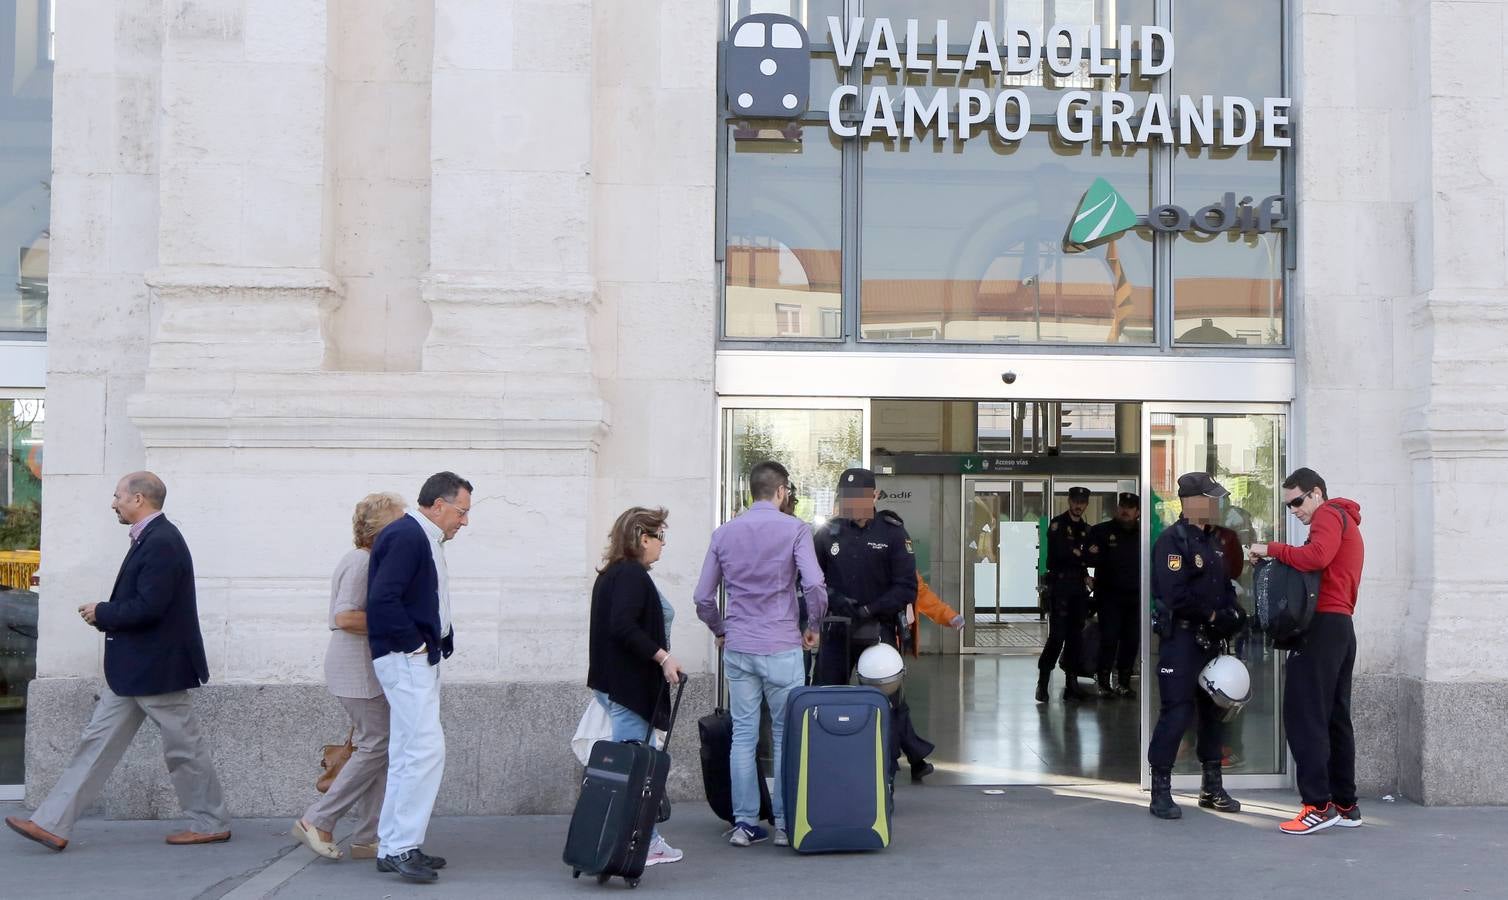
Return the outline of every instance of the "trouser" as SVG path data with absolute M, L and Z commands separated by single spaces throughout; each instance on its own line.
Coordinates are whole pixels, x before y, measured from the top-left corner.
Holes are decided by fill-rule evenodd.
M 652 734 L 647 720 L 632 710 L 611 700 L 606 692 L 594 691 L 596 700 L 608 714 L 611 727 L 611 740 L 617 742 L 637 742 L 642 744 Z M 649 741 L 649 746 L 658 746 L 658 742 L 651 737 Z M 652 832 L 652 838 L 659 835 L 657 826 Z
M 356 823 L 351 838 L 352 844 L 370 844 L 377 841 L 379 817 L 385 796 L 388 770 L 389 704 L 383 695 L 372 698 L 337 697 L 347 712 L 354 730 L 351 739 L 355 749 L 327 791 L 306 810 L 302 820 L 320 830 L 331 832 L 340 818 L 354 808 Z
M 121 697 L 102 685 L 96 706 L 65 771 L 30 819 L 41 828 L 67 839 L 76 821 L 94 801 L 145 719 L 151 718 L 159 730 L 169 776 L 181 806 L 191 822 L 192 830 L 206 835 L 229 831 L 229 815 L 207 742 L 203 736 L 187 690 L 147 696 Z
M 1351 689 L 1356 646 L 1352 617 L 1342 613 L 1317 613 L 1297 648 L 1288 653 L 1285 669 L 1283 713 L 1288 742 L 1296 764 L 1296 778 L 1303 803 L 1321 807 L 1332 800 L 1348 807 L 1356 802 L 1354 733 L 1351 718 Z
M 445 759 L 445 742 L 440 717 L 440 677 L 438 665 L 430 665 L 424 653 L 410 654 L 393 652 L 374 660 L 374 669 L 390 707 L 390 730 L 386 792 L 379 818 L 379 854 L 384 857 L 397 855 L 422 846 L 443 775 Z
M 1100 630 L 1100 646 L 1097 670 L 1102 676 L 1108 676 L 1112 668 L 1121 674 L 1123 681 L 1128 678 L 1134 668 L 1139 649 L 1140 635 L 1140 623 L 1138 613 L 1139 595 L 1135 593 L 1111 593 L 1101 599 L 1099 612 Z
M 1080 659 L 1083 628 L 1088 614 L 1088 590 L 1081 580 L 1070 576 L 1052 583 L 1049 609 L 1049 633 L 1038 662 L 1039 671 L 1048 672 L 1061 662 L 1062 668 L 1072 676 L 1080 671 Z
M 1223 712 L 1197 683 L 1198 674 L 1217 652 L 1199 647 L 1193 631 L 1176 626 L 1171 636 L 1159 640 L 1157 667 L 1160 698 L 1160 714 L 1149 743 L 1147 759 L 1152 768 L 1171 768 L 1175 763 L 1179 745 L 1184 735 L 1197 716 L 1197 754 L 1201 763 L 1219 763 L 1223 757 Z
M 772 812 L 777 823 L 784 822 L 782 779 L 783 735 L 789 692 L 805 683 L 802 649 L 793 648 L 767 655 L 724 650 L 724 659 L 733 729 L 730 768 L 734 821 L 740 823 L 757 824 L 760 811 L 760 797 L 756 756 L 760 727 L 761 699 L 769 706 L 773 757 L 772 775 L 776 789 L 771 792 Z

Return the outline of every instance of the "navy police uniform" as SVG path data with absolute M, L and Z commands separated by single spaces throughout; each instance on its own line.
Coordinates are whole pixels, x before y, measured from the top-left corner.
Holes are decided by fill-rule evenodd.
M 1183 736 L 1197 718 L 1197 756 L 1205 773 L 1199 805 L 1234 813 L 1241 807 L 1224 792 L 1220 779 L 1224 737 L 1223 712 L 1198 684 L 1198 675 L 1219 652 L 1224 641 L 1245 623 L 1229 575 L 1219 534 L 1213 526 L 1197 526 L 1182 516 L 1153 543 L 1151 579 L 1155 610 L 1154 623 L 1159 639 L 1157 665 L 1161 709 L 1149 743 L 1147 757 L 1153 774 L 1152 813 L 1162 818 L 1176 818 L 1179 814 L 1169 795 L 1171 771 Z M 1179 497 L 1203 496 L 1220 497 L 1229 493 L 1205 473 L 1192 473 L 1179 478 Z
M 813 684 L 848 684 L 861 651 L 881 640 L 899 648 L 905 608 L 915 600 L 918 591 L 914 551 L 901 518 L 892 511 L 878 510 L 873 519 L 862 524 L 843 517 L 833 517 L 814 533 L 815 550 L 827 585 L 830 615 L 849 617 L 848 647 L 832 646 L 844 637 L 824 629 Z M 915 772 L 935 747 L 915 733 L 902 690 L 892 696 L 893 756 L 903 751 Z M 863 469 L 854 471 L 873 488 L 873 475 Z
M 1068 677 L 1065 697 L 1073 698 L 1079 695 L 1074 682 L 1081 669 L 1082 634 L 1089 607 L 1088 566 L 1090 562 L 1088 548 L 1089 524 L 1066 511 L 1051 520 L 1048 527 L 1047 546 L 1047 583 L 1049 618 L 1049 634 L 1038 661 L 1039 675 L 1038 700 L 1045 700 L 1045 683 L 1053 667 L 1060 662 Z M 1076 487 L 1069 490 L 1070 499 L 1088 499 L 1088 489 Z
M 1116 673 L 1121 696 L 1132 696 L 1130 682 L 1139 649 L 1139 610 L 1141 554 L 1139 521 L 1124 522 L 1113 518 L 1090 528 L 1087 544 L 1090 561 L 1094 569 L 1094 598 L 1100 621 L 1100 644 L 1097 670 L 1102 691 L 1109 689 L 1109 678 L 1112 668 Z M 1138 505 L 1139 501 L 1135 494 L 1122 493 L 1119 501 L 1122 506 Z

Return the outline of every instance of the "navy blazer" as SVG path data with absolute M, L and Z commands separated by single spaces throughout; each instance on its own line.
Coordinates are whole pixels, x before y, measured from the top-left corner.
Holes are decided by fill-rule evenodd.
M 179 530 L 163 515 L 148 523 L 125 557 L 108 601 L 95 606 L 95 626 L 105 633 L 104 672 L 109 689 L 119 696 L 148 696 L 195 688 L 208 681 L 209 673 L 198 619 L 193 568 L 190 552 Z
M 411 653 L 426 645 L 429 664 L 434 665 L 453 652 L 452 634 L 440 635 L 438 579 L 429 539 L 421 525 L 411 515 L 404 515 L 387 526 L 380 532 L 371 550 L 368 574 L 366 617 L 369 643 L 374 660 L 393 652 Z

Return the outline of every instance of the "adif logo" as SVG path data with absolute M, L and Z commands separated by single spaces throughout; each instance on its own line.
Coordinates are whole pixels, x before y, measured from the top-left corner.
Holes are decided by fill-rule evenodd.
M 1131 229 L 1144 225 L 1157 232 L 1172 233 L 1194 231 L 1210 234 L 1225 232 L 1267 233 L 1287 227 L 1286 199 L 1281 195 L 1268 196 L 1255 206 L 1252 196 L 1243 197 L 1238 203 L 1235 192 L 1226 192 L 1220 203 L 1208 205 L 1191 214 L 1179 205 L 1167 204 L 1154 207 L 1146 217 L 1138 215 L 1122 195 L 1103 178 L 1097 178 L 1081 198 L 1063 239 L 1063 250 L 1069 253 L 1080 252 L 1113 240 Z
M 735 23 L 725 57 L 725 79 L 728 107 L 735 115 L 752 118 L 795 119 L 809 106 L 810 60 L 808 36 L 802 24 L 794 18 L 780 14 L 762 13 L 746 16 Z

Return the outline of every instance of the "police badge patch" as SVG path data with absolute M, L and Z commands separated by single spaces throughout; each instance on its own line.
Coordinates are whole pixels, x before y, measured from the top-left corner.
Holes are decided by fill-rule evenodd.
M 1177 572 L 1181 570 L 1182 566 L 1182 557 L 1179 555 L 1169 555 L 1167 561 L 1167 566 L 1170 571 Z
M 1053 521 L 1050 525 L 1049 530 L 1054 532 L 1057 531 L 1059 526 L 1057 522 Z
M 1204 564 L 1202 557 L 1202 555 L 1196 554 L 1194 561 L 1197 568 L 1203 568 Z
M 830 555 L 836 557 L 839 553 L 839 544 L 835 541 L 830 547 L 829 551 Z
M 914 550 L 912 542 L 908 537 L 905 542 L 906 551 L 910 554 L 914 555 Z

